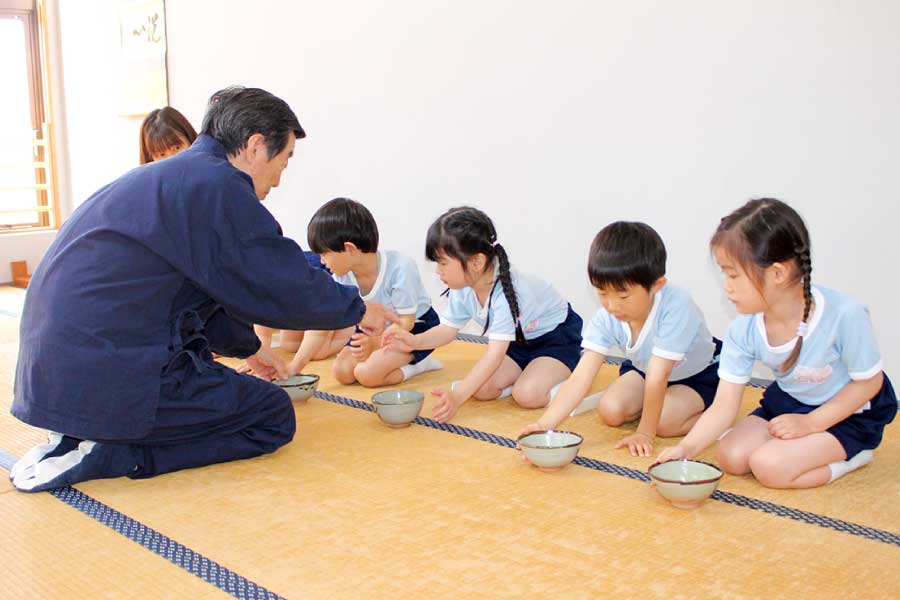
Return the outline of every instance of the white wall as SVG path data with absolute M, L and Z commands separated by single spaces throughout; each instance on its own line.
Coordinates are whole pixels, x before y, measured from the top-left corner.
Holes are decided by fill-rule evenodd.
M 124 118 L 118 116 L 118 93 L 116 76 L 120 41 L 118 7 L 116 0 L 56 0 L 61 33 L 61 49 L 64 74 L 64 92 L 67 166 L 69 170 L 67 215 L 99 188 L 123 173 L 139 164 L 139 131 L 142 118 Z
M 721 294 L 706 244 L 720 217 L 752 196 L 771 195 L 790 201 L 806 217 L 813 235 L 814 281 L 848 292 L 870 304 L 889 370 L 900 371 L 900 323 L 888 313 L 900 288 L 892 273 L 899 254 L 893 241 L 900 173 L 894 166 L 900 151 L 900 39 L 896 35 L 900 4 L 889 0 L 635 1 L 536 2 L 396 0 L 390 3 L 297 1 L 167 0 L 170 102 L 199 126 L 207 96 L 232 82 L 266 88 L 289 101 L 308 133 L 278 188 L 266 203 L 290 234 L 303 242 L 306 223 L 318 204 L 342 194 L 366 203 L 378 219 L 384 244 L 422 258 L 425 228 L 445 208 L 464 203 L 478 205 L 492 216 L 515 264 L 553 280 L 586 318 L 597 307 L 585 274 L 586 252 L 595 231 L 615 219 L 645 220 L 667 241 L 670 279 L 692 290 L 716 334 L 722 334 L 733 312 Z M 102 60 L 111 49 L 106 30 L 116 32 L 107 1 L 61 1 L 64 29 L 87 19 L 102 19 L 84 34 L 63 33 L 75 203 L 137 161 L 137 126 L 119 121 L 95 131 L 82 121 L 92 111 L 114 115 Z
M 55 232 L 42 231 L 30 233 L 5 233 L 0 236 L 0 271 L 0 284 L 11 282 L 12 278 L 10 263 L 15 261 L 26 260 L 29 272 L 33 272 L 49 246 L 52 242 Z
M 722 334 L 733 312 L 721 295 L 706 244 L 720 217 L 752 196 L 773 195 L 791 202 L 806 218 L 813 235 L 814 281 L 849 292 L 870 304 L 889 367 L 900 370 L 900 324 L 888 313 L 900 288 L 891 273 L 898 255 L 894 239 L 900 171 L 893 167 L 900 152 L 900 40 L 896 35 L 900 4 L 888 1 L 564 2 L 260 2 L 168 1 L 170 91 L 173 103 L 199 122 L 206 97 L 229 82 L 262 86 L 287 99 L 309 133 L 283 183 L 267 203 L 289 233 L 303 240 L 306 222 L 319 203 L 340 194 L 365 202 L 376 214 L 385 244 L 421 257 L 425 228 L 440 211 L 463 202 L 480 206 L 494 218 L 502 241 L 519 267 L 552 278 L 585 317 L 597 306 L 585 275 L 586 251 L 595 232 L 614 219 L 644 220 L 657 228 L 668 245 L 670 279 L 693 290 L 715 333 Z

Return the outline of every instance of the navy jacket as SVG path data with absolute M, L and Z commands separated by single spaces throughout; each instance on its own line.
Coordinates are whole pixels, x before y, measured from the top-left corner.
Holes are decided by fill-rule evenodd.
M 277 222 L 256 197 L 251 178 L 228 163 L 223 147 L 211 137 L 201 135 L 191 148 L 171 158 L 139 167 L 96 192 L 63 225 L 30 281 L 22 318 L 12 414 L 32 425 L 87 439 L 137 439 L 152 429 L 159 398 L 161 373 L 177 354 L 180 328 L 190 312 L 212 349 L 243 357 L 256 353 L 258 342 L 249 323 L 288 329 L 337 329 L 359 323 L 365 308 L 356 288 L 338 285 L 325 270 L 311 268 L 303 251 L 293 240 L 282 236 Z

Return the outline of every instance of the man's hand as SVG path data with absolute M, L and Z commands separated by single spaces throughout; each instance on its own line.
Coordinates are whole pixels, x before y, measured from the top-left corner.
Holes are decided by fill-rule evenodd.
M 245 359 L 246 364 L 252 374 L 260 378 L 270 381 L 274 379 L 286 379 L 288 376 L 288 370 L 286 365 L 282 358 L 269 348 L 262 346 L 256 354 Z
M 392 307 L 376 302 L 366 302 L 366 310 L 358 326 L 367 335 L 376 337 L 381 336 L 384 331 L 387 322 L 401 324 L 402 322 L 401 318 Z

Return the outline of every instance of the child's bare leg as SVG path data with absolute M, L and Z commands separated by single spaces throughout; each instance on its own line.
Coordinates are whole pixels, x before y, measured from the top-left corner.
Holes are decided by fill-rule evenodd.
M 488 380 L 475 393 L 473 397 L 478 400 L 493 400 L 498 398 L 503 389 L 514 384 L 523 371 L 520 368 L 509 356 L 505 356 L 500 366 Z
M 661 437 L 685 436 L 703 412 L 704 404 L 700 395 L 690 387 L 683 385 L 673 385 L 668 388 L 664 400 L 656 433 Z
M 795 439 L 786 440 L 774 438 L 762 445 L 751 454 L 749 462 L 752 473 L 762 485 L 772 488 L 808 488 L 821 486 L 829 482 L 831 475 L 830 463 L 846 459 L 846 452 L 838 440 L 829 432 L 819 432 Z
M 345 347 L 351 336 L 355 331 L 355 327 L 350 327 L 344 329 L 330 332 L 326 343 L 312 356 L 312 360 L 323 360 L 336 355 Z
M 379 349 L 374 352 L 363 362 L 358 363 L 354 370 L 355 379 L 362 385 L 368 387 L 375 387 L 400 384 L 403 380 L 403 374 L 400 368 L 412 361 L 412 354 L 392 351 L 384 349 Z
M 557 384 L 563 381 L 571 375 L 569 368 L 557 359 L 545 356 L 541 356 L 531 361 L 521 375 L 516 381 L 513 388 L 513 399 L 520 406 L 524 408 L 539 408 L 547 406 L 550 400 L 550 390 Z
M 727 473 L 735 475 L 743 475 L 751 472 L 750 457 L 755 451 L 772 438 L 768 430 L 768 421 L 757 416 L 750 415 L 736 425 L 734 429 L 719 441 L 717 452 L 718 462 Z
M 296 352 L 299 348 L 304 337 L 304 331 L 286 330 L 282 330 L 280 341 L 280 348 L 290 352 Z
M 613 426 L 619 426 L 627 422 L 633 421 L 639 418 L 642 410 L 644 389 L 644 378 L 635 371 L 629 371 L 618 378 L 608 386 L 603 395 L 599 400 L 597 406 L 597 413 L 606 425 Z
M 260 340 L 264 347 L 271 347 L 271 343 L 273 334 L 275 330 L 271 328 L 265 326 L 259 325 L 254 325 L 254 330 L 257 336 Z
M 335 378 L 343 385 L 350 385 L 356 382 L 354 371 L 358 363 L 349 346 L 343 348 L 338 354 L 333 364 L 332 369 Z

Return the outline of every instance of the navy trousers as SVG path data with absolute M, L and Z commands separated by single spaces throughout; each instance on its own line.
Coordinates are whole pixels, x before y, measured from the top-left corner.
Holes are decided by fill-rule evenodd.
M 127 474 L 131 478 L 145 478 L 177 470 L 252 457 L 272 452 L 292 440 L 296 429 L 294 409 L 287 393 L 277 386 L 252 376 L 240 374 L 214 361 L 210 352 L 208 336 L 228 339 L 232 335 L 214 334 L 196 311 L 187 311 L 175 324 L 173 331 L 173 350 L 177 353 L 163 371 L 155 426 L 148 435 L 136 440 L 95 440 L 100 443 L 131 447 L 135 463 Z M 228 319 L 223 315 L 218 320 Z

